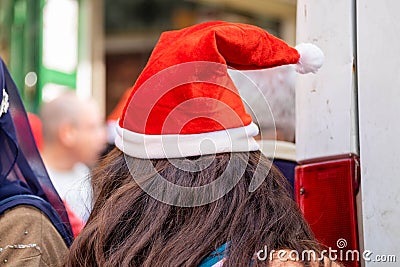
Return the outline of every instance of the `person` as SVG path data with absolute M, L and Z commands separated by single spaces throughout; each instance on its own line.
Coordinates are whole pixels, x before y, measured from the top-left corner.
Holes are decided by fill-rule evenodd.
M 229 70 L 229 74 L 234 82 L 247 106 L 248 112 L 252 115 L 253 121 L 257 122 L 261 133 L 256 138 L 260 145 L 260 149 L 269 159 L 273 160 L 274 165 L 279 169 L 288 180 L 293 194 L 294 185 L 295 167 L 297 167 L 295 145 L 295 83 L 296 73 L 293 65 L 287 65 L 261 70 L 252 70 L 240 72 L 236 70 Z
M 90 168 L 96 163 L 100 154 L 105 147 L 106 139 L 106 134 L 99 108 L 93 99 L 81 99 L 72 91 L 66 91 L 51 101 L 43 103 L 40 112 L 43 128 L 43 133 L 44 145 L 42 151 L 42 156 L 51 179 L 57 191 L 69 209 L 70 217 L 77 217 L 84 223 L 89 218 L 91 207 Z
M 66 266 L 264 266 L 271 262 L 277 266 L 303 266 L 301 259 L 287 262 L 276 260 L 280 256 L 271 250 L 286 249 L 301 252 L 309 249 L 318 252 L 320 248 L 296 203 L 289 197 L 287 181 L 261 152 L 253 136 L 257 135 L 258 129 L 245 109 L 241 98 L 227 72 L 227 66 L 243 69 L 258 69 L 297 63 L 297 69 L 304 73 L 317 71 L 322 64 L 323 53 L 312 44 L 303 44 L 295 49 L 260 28 L 251 25 L 216 21 L 203 23 L 179 30 L 166 32 L 162 34 L 152 53 L 146 66 L 134 85 L 131 94 L 119 119 L 117 126 L 116 148 L 105 157 L 93 171 L 92 184 L 95 202 L 88 222 L 71 247 Z M 271 252 L 271 260 L 259 260 L 257 254 L 264 246 Z M 303 263 L 318 264 L 320 262 L 305 259 Z
M 43 148 L 43 142 L 42 123 L 40 118 L 35 114 L 28 112 L 27 111 L 28 122 L 29 120 L 31 130 L 37 147 L 40 153 Z M 84 221 L 76 215 L 65 201 L 63 201 L 67 212 L 70 223 L 74 236 L 75 237 L 77 236 L 82 229 L 84 225 Z
M 72 233 L 65 208 L 51 183 L 39 154 L 29 125 L 28 118 L 17 89 L 2 59 L 0 59 L 0 82 L 1 86 L 0 95 L 0 220 L 0 262 L 13 266 L 59 266 L 63 265 L 68 252 L 68 248 L 72 242 Z

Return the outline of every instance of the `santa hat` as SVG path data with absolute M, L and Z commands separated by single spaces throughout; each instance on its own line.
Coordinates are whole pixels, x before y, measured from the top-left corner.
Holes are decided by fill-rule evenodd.
M 146 66 L 134 85 L 117 126 L 116 146 L 127 155 L 139 158 L 178 158 L 228 152 L 256 151 L 260 148 L 252 137 L 258 135 L 258 129 L 245 109 L 241 98 L 233 82 L 227 72 L 228 67 L 243 70 L 269 68 L 282 65 L 295 64 L 298 72 L 303 73 L 315 72 L 322 66 L 323 54 L 320 49 L 311 44 L 302 44 L 294 48 L 260 28 L 245 24 L 221 22 L 207 22 L 179 30 L 163 33 L 153 51 Z

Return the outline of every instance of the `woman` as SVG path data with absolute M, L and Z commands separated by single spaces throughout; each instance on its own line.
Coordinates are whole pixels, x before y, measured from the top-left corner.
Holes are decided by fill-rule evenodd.
M 40 157 L 32 135 L 27 116 L 16 87 L 2 60 L 0 58 L 0 82 L 1 86 L 0 97 L 0 223 L 0 261 L 15 266 L 61 266 L 65 261 L 65 256 L 72 241 L 72 234 L 67 215 L 61 200 L 52 185 Z
M 163 33 L 151 56 L 147 65 L 134 86 L 117 126 L 116 148 L 103 159 L 93 174 L 92 179 L 95 201 L 92 213 L 86 226 L 72 246 L 68 266 L 211 266 L 215 264 L 227 266 L 258 266 L 290 259 L 280 259 L 281 254 L 273 252 L 282 249 L 300 253 L 305 250 L 319 251 L 319 247 L 301 213 L 289 196 L 287 181 L 260 152 L 254 137 L 259 131 L 246 112 L 242 101 L 227 71 L 227 65 L 242 69 L 267 68 L 279 65 L 296 64 L 300 73 L 314 72 L 322 65 L 323 54 L 316 46 L 305 45 L 313 51 L 310 58 L 302 57 L 301 63 L 298 51 L 259 28 L 250 25 L 221 22 L 208 22 L 177 31 Z M 257 252 L 266 248 L 270 253 L 270 257 L 260 258 Z M 314 259 L 303 261 L 319 265 Z M 287 266 L 296 266 L 302 259 Z

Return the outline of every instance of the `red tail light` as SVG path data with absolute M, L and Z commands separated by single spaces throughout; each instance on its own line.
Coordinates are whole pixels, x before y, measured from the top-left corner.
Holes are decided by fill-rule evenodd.
M 340 260 L 347 266 L 359 266 L 360 264 L 355 254 L 359 253 L 359 260 L 363 254 L 359 250 L 357 228 L 357 218 L 355 198 L 358 189 L 359 169 L 359 162 L 357 157 L 350 157 L 348 158 L 331 160 L 315 163 L 301 165 L 296 168 L 295 186 L 295 193 L 296 199 L 315 235 L 318 240 L 332 250 L 337 250 L 336 257 Z

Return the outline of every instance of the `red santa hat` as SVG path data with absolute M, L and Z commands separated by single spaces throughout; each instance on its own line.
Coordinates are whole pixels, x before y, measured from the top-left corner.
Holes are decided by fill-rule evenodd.
M 155 47 L 146 66 L 134 85 L 117 126 L 116 146 L 127 155 L 139 158 L 178 158 L 228 152 L 254 151 L 259 149 L 257 142 L 252 138 L 258 134 L 258 129 L 245 109 L 241 98 L 227 71 L 228 67 L 243 70 L 269 68 L 282 65 L 295 64 L 298 72 L 303 73 L 316 72 L 323 64 L 323 54 L 319 48 L 311 44 L 302 44 L 294 48 L 260 28 L 245 24 L 221 22 L 207 22 L 180 30 L 164 32 Z

